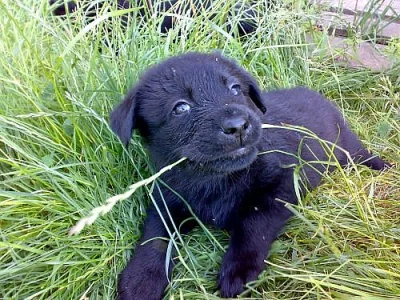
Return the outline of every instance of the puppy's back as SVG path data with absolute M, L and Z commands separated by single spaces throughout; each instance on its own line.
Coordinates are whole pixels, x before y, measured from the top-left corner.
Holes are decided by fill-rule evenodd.
M 287 125 L 304 127 L 311 131 L 321 139 L 332 143 L 347 151 L 353 160 L 357 162 L 362 163 L 374 169 L 382 169 L 386 166 L 384 161 L 371 155 L 361 144 L 357 136 L 353 133 L 336 106 L 320 94 L 304 87 L 296 87 L 298 88 L 280 90 L 264 93 L 263 97 L 267 108 L 267 112 L 263 118 L 264 123 L 280 126 Z M 293 143 L 288 147 L 290 152 L 295 153 L 299 150 L 298 146 L 299 139 L 303 139 L 304 135 L 291 131 L 284 133 L 280 129 L 278 139 L 297 141 L 297 143 Z M 320 142 L 314 142 L 315 151 L 305 160 L 309 160 L 312 156 L 319 155 L 322 159 L 326 159 L 326 151 L 319 146 Z M 342 150 L 336 149 L 335 154 L 340 164 L 345 166 L 348 162 L 348 156 Z

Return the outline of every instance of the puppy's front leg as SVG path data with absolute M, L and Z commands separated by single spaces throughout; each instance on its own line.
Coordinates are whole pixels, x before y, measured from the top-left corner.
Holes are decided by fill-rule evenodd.
M 263 210 L 256 207 L 252 210 L 245 213 L 241 219 L 237 221 L 231 233 L 231 238 L 229 247 L 223 259 L 222 265 L 219 275 L 219 283 L 220 293 L 222 297 L 235 297 L 244 290 L 244 286 L 247 282 L 255 280 L 264 268 L 264 260 L 267 256 L 269 249 L 271 245 L 290 216 L 290 213 L 282 204 L 278 203 L 267 210 Z
M 168 237 L 168 233 L 161 219 L 156 210 L 153 208 L 148 211 L 147 218 L 145 222 L 144 233 L 135 250 L 135 254 L 121 274 L 119 280 L 118 289 L 119 299 L 124 300 L 155 300 L 162 299 L 163 294 L 168 282 L 167 275 L 169 278 L 171 271 L 171 266 L 168 271 L 165 268 L 166 252 L 168 243 L 166 239 Z

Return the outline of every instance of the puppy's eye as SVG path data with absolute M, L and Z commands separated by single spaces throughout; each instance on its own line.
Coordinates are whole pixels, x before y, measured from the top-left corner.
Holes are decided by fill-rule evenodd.
M 235 96 L 239 94 L 241 92 L 241 88 L 239 84 L 233 84 L 230 88 L 231 93 Z
M 176 115 L 182 115 L 189 112 L 191 108 L 191 107 L 187 102 L 181 101 L 174 106 L 173 110 L 173 114 Z

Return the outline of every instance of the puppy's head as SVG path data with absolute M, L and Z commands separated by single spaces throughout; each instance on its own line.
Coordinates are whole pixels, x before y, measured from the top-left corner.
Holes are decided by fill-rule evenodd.
M 111 114 L 111 127 L 126 146 L 131 138 L 133 129 L 137 129 L 146 142 L 152 161 L 157 167 L 161 167 L 183 157 L 187 157 L 188 161 L 184 167 L 226 174 L 246 168 L 256 159 L 257 147 L 261 134 L 261 124 L 259 116 L 266 111 L 259 88 L 251 75 L 231 61 L 217 54 L 208 54 L 190 53 L 169 59 L 147 71 L 136 86 L 130 91 L 125 99 Z

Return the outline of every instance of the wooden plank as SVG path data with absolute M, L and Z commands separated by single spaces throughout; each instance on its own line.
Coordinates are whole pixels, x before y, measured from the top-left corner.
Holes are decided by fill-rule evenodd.
M 398 18 L 400 15 L 400 0 L 384 0 L 376 1 L 372 11 L 370 6 L 371 0 L 314 0 L 313 2 L 314 4 L 325 5 L 334 9 L 338 11 L 358 13 L 364 13 L 370 10 L 376 14 L 380 14 L 384 13 L 385 17 L 391 17 Z
M 348 67 L 354 68 L 365 67 L 376 71 L 380 71 L 391 68 L 394 63 L 393 59 L 385 54 L 385 46 L 391 38 L 400 38 L 400 0 L 377 0 L 373 1 L 367 0 L 310 0 L 311 5 L 320 5 L 322 12 L 316 24 L 323 29 L 327 30 L 332 35 L 327 38 L 328 49 L 335 60 L 340 63 Z M 354 41 L 345 38 L 352 34 L 356 34 L 363 41 L 354 46 Z
M 373 44 L 369 42 L 363 42 L 356 46 L 352 46 L 348 44 L 346 40 L 340 37 L 333 37 L 329 37 L 329 46 L 332 50 L 332 54 L 337 62 L 343 63 L 346 67 L 355 68 L 365 67 L 375 71 L 381 71 L 389 69 L 394 65 L 394 61 L 385 55 L 385 46 Z
M 315 55 L 317 55 L 321 50 L 324 57 L 331 56 L 336 62 L 345 67 L 352 68 L 367 68 L 377 72 L 387 70 L 394 66 L 397 60 L 385 51 L 387 46 L 376 44 L 366 41 L 361 42 L 355 45 L 352 41 L 343 37 L 329 36 L 322 41 L 317 38 L 317 40 L 313 40 L 313 35 L 308 35 L 307 40 L 308 42 L 317 44 L 323 42 L 322 48 L 317 46 L 315 49 Z
M 355 28 L 361 36 L 375 37 L 375 42 L 385 44 L 393 37 L 400 38 L 400 0 L 380 0 L 376 1 L 364 0 L 314 0 L 315 4 L 323 6 L 325 10 L 322 14 L 318 24 L 326 28 L 338 35 L 347 36 L 347 33 Z M 371 8 L 371 3 L 375 4 Z
M 341 36 L 347 36 L 348 32 L 354 28 L 362 32 L 358 32 L 362 36 L 373 36 L 376 40 L 375 42 L 382 44 L 386 44 L 390 38 L 400 38 L 400 23 L 389 21 L 383 20 L 379 20 L 373 17 L 372 17 L 364 24 L 360 24 L 357 29 L 358 22 L 354 16 L 346 14 L 338 14 L 334 12 L 323 12 L 319 20 L 318 19 L 318 24 L 324 28 L 328 28 L 332 32 L 336 28 L 336 35 Z

